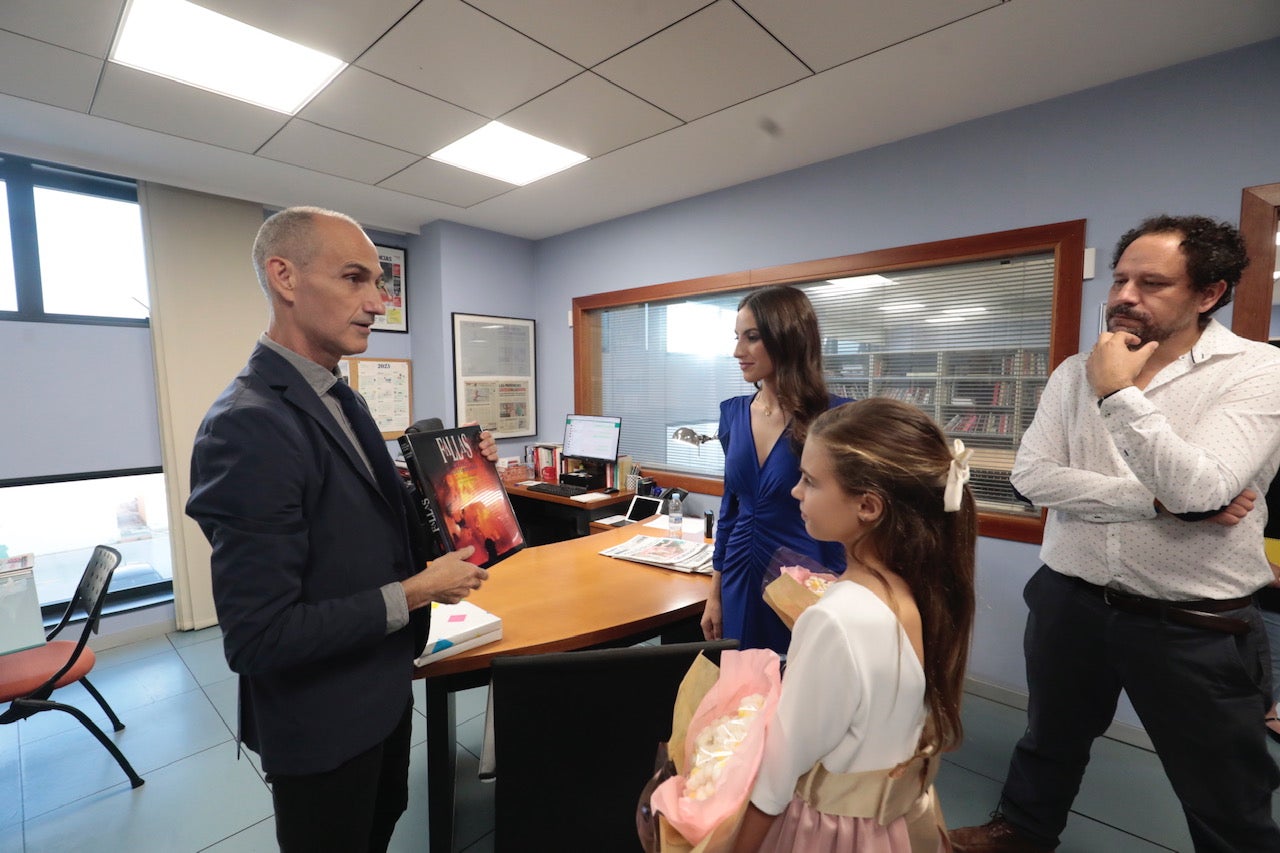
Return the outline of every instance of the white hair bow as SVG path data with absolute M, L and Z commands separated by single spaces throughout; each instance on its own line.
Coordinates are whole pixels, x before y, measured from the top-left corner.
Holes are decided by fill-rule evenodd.
M 970 478 L 969 460 L 974 451 L 966 448 L 962 440 L 956 439 L 953 442 L 952 459 L 949 468 L 944 495 L 944 511 L 949 512 L 955 512 L 960 509 L 964 485 L 968 483 Z

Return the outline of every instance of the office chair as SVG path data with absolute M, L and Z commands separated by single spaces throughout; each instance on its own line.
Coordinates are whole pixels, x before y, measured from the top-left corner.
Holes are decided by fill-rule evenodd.
M 638 796 L 653 773 L 657 746 L 670 737 L 674 699 L 681 680 L 700 651 L 718 663 L 720 650 L 736 648 L 736 641 L 728 640 L 495 658 L 492 663 L 490 695 L 496 780 L 495 851 L 524 851 L 540 846 L 561 851 L 640 851 L 635 818 Z
M 93 651 L 87 647 L 90 632 L 96 632 L 111 576 L 121 561 L 121 553 L 107 546 L 100 545 L 95 548 L 77 588 L 60 621 L 48 634 L 44 645 L 0 656 L 0 703 L 11 702 L 10 707 L 0 715 L 0 724 L 13 723 L 45 710 L 59 710 L 72 715 L 110 752 L 127 776 L 135 789 L 145 783 L 117 747 L 89 717 L 78 708 L 48 699 L 55 689 L 78 681 L 100 705 L 118 732 L 125 727 L 103 697 L 86 678 L 96 661 Z M 77 608 L 83 609 L 88 616 L 77 642 L 53 639 L 69 622 Z

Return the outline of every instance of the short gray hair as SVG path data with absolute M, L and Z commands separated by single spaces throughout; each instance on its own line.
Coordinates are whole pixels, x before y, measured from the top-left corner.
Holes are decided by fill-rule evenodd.
M 267 259 L 274 256 L 285 257 L 302 267 L 307 267 L 319 248 L 315 236 L 314 224 L 317 217 L 331 217 L 346 221 L 360 228 L 359 223 L 346 214 L 314 206 L 298 206 L 282 210 L 267 218 L 260 228 L 253 245 L 252 260 L 259 283 L 266 295 L 271 297 L 266 267 Z

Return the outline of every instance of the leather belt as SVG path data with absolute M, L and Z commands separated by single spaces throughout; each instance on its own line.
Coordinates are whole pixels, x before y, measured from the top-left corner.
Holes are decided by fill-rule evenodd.
M 1109 606 L 1123 612 L 1146 616 L 1196 628 L 1235 635 L 1243 635 L 1250 631 L 1250 623 L 1243 619 L 1218 615 L 1223 612 L 1242 609 L 1253 604 L 1252 596 L 1223 600 L 1168 601 L 1140 596 L 1093 584 L 1076 577 L 1072 579 L 1081 588 L 1099 597 Z

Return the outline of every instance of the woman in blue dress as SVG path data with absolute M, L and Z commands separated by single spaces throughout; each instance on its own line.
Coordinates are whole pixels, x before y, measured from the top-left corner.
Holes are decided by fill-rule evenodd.
M 821 340 L 817 319 L 809 299 L 795 287 L 775 286 L 752 292 L 740 302 L 735 325 L 736 345 L 734 351 L 744 378 L 758 389 L 755 393 L 722 401 L 718 434 L 725 456 L 724 488 L 713 558 L 713 584 L 700 625 L 706 639 L 737 638 L 741 648 L 769 648 L 784 654 L 791 634 L 762 598 L 763 574 L 775 551 L 782 545 L 812 558 L 838 575 L 844 568 L 844 549 L 837 543 L 818 543 L 807 534 L 797 501 L 789 494 L 799 477 L 799 453 L 807 427 L 818 414 L 848 400 L 827 393 L 822 373 Z

